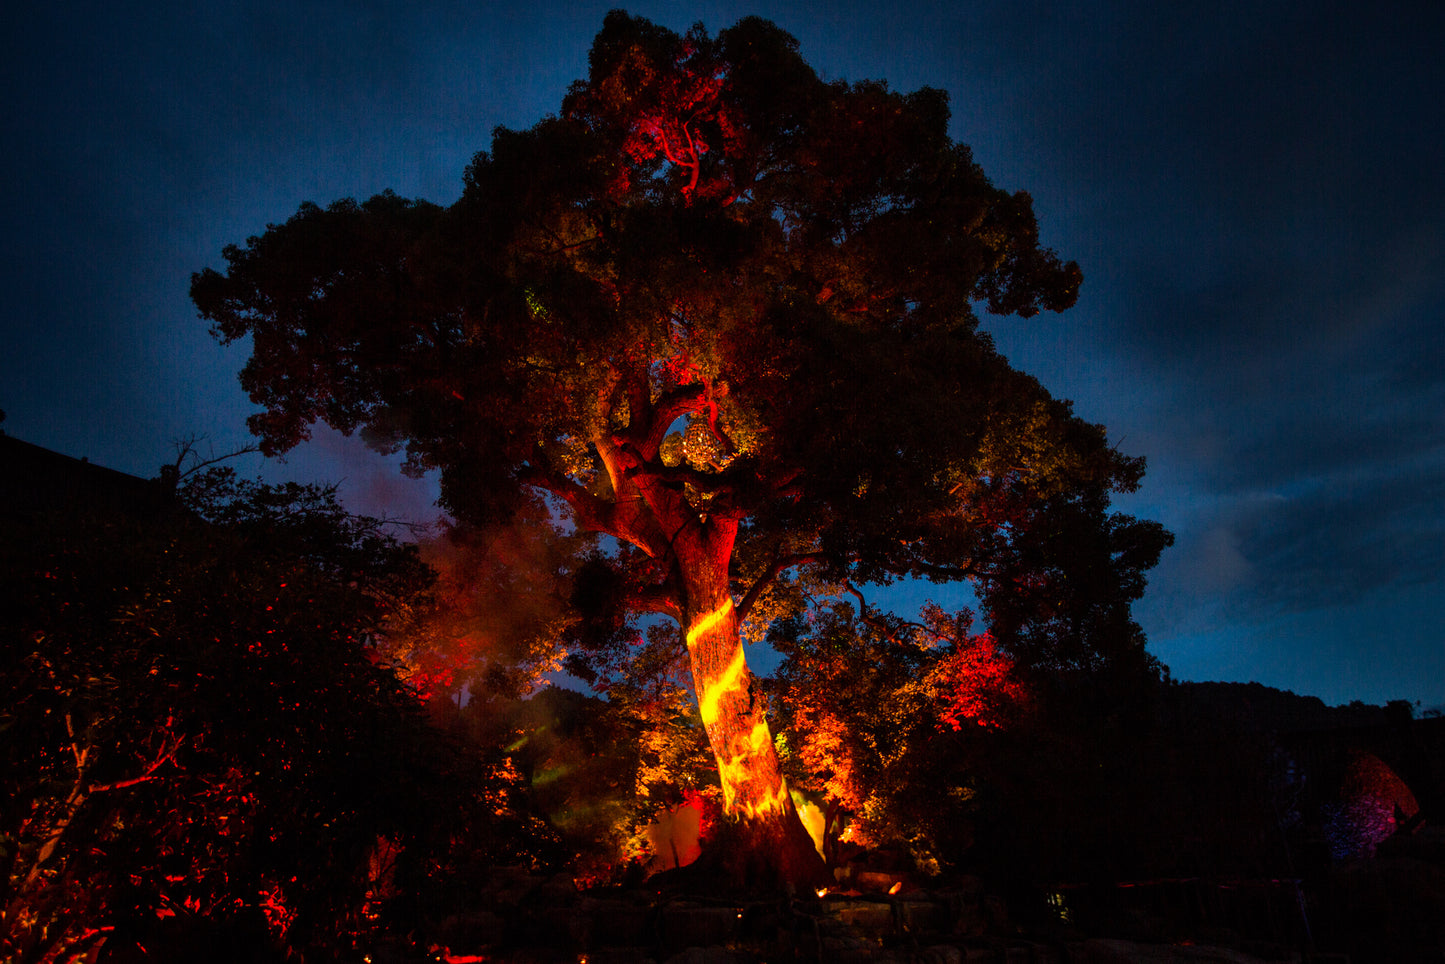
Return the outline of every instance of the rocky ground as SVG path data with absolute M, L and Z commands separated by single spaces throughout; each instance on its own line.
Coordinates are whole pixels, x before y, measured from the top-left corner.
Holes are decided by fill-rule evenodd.
M 1445 964 L 1445 834 L 1432 829 L 1381 847 L 1378 857 L 1338 865 L 1313 881 L 1159 881 L 1064 890 L 1055 894 L 1007 890 L 968 876 L 923 885 L 902 873 L 859 872 L 829 893 L 757 898 L 724 896 L 700 886 L 704 877 L 660 875 L 633 889 L 609 888 L 580 892 L 569 876 L 539 877 L 517 868 L 496 868 L 473 911 L 445 920 L 431 949 L 431 961 L 533 964 L 798 964 L 1133 964 L 1137 962 L 1298 962 L 1312 964 Z M 415 950 L 390 954 L 380 948 L 370 958 L 377 964 L 416 964 Z
M 1026 933 L 1011 919 L 1005 899 L 988 893 L 977 878 L 962 878 L 946 889 L 886 891 L 896 880 L 863 881 L 843 893 L 749 901 L 620 889 L 579 893 L 565 876 L 543 879 L 501 869 L 488 893 L 487 907 L 447 920 L 432 958 L 459 964 L 484 961 L 526 964 L 760 964 L 764 962 L 815 962 L 835 964 L 1117 964 L 1173 961 L 1246 963 L 1304 958 L 1280 946 L 1244 949 L 1188 943 L 1151 943 L 1084 936 L 1064 923 Z M 1311 955 L 1310 961 L 1346 962 L 1345 955 Z

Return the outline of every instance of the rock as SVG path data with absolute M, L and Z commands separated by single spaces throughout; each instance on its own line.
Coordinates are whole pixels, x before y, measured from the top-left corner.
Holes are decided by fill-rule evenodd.
M 651 945 L 655 939 L 651 924 L 654 912 L 653 908 L 620 900 L 601 900 L 583 897 L 576 911 L 589 922 L 589 945 L 597 947 L 639 947 Z
M 1035 961 L 1033 945 L 1025 943 L 1011 943 L 1003 949 L 1001 960 L 1007 964 L 1031 964 Z
M 516 906 L 544 882 L 543 878 L 531 876 L 525 868 L 510 866 L 499 866 L 491 869 L 487 882 L 480 895 L 482 899 L 490 903 L 512 907 Z
M 437 936 L 439 942 L 449 947 L 478 949 L 492 947 L 503 943 L 508 937 L 508 922 L 498 914 L 485 909 L 464 914 L 457 914 L 443 920 L 439 926 Z
M 572 904 L 579 898 L 579 892 L 571 875 L 566 873 L 559 873 L 545 880 L 531 891 L 528 895 L 529 900 L 555 904 Z
M 917 895 L 899 899 L 894 905 L 899 924 L 907 934 L 913 935 L 930 934 L 946 934 L 952 931 L 953 918 L 946 903 L 942 903 Z
M 1015 932 L 1011 920 L 1007 903 L 1001 896 L 990 895 L 983 898 L 983 906 L 984 916 L 990 928 L 999 932 Z
M 904 874 L 892 872 L 858 871 L 853 875 L 852 884 L 859 891 L 863 893 L 888 894 L 897 884 L 904 882 Z
M 988 931 L 988 921 L 982 905 L 976 902 L 962 902 L 950 907 L 952 919 L 951 934 L 957 937 L 981 937 Z
M 1031 946 L 1031 964 L 1063 964 L 1065 958 L 1060 948 L 1052 945 L 1036 944 Z
M 651 949 L 642 947 L 609 947 L 598 951 L 591 952 L 579 956 L 578 960 L 583 961 L 587 964 L 656 964 Z
M 829 915 L 872 943 L 879 943 L 884 938 L 893 934 L 895 930 L 894 912 L 891 904 L 872 901 L 848 901 L 829 906 Z

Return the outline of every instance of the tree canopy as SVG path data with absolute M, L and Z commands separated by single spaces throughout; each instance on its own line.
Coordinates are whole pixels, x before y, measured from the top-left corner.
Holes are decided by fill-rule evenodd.
M 313 944 L 340 952 L 378 926 L 385 890 L 375 871 L 378 846 L 405 851 L 395 882 L 418 886 L 463 826 L 502 839 L 521 836 L 498 804 L 509 791 L 499 752 L 466 768 L 428 723 L 416 698 L 377 657 L 383 637 L 403 631 L 410 608 L 422 604 L 431 579 L 414 550 L 380 534 L 376 521 L 348 516 L 329 488 L 245 483 L 223 468 L 191 477 L 167 512 L 136 517 L 117 512 L 60 511 L 0 517 L 0 732 L 0 760 L 8 776 L 0 796 L 0 956 L 15 961 L 78 960 L 98 946 L 144 946 L 162 957 L 195 957 L 181 945 L 228 943 L 236 959 L 264 959 Z
M 615 547 L 591 557 L 593 603 L 622 618 L 655 612 L 677 620 L 730 813 L 796 826 L 763 711 L 738 638 L 804 606 L 799 584 L 843 586 L 903 578 L 1000 580 L 1019 553 L 1012 547 L 1047 502 L 1134 488 L 1144 468 L 996 351 L 977 313 L 1028 316 L 1073 305 L 1082 274 L 1041 245 L 1029 195 L 997 189 L 948 130 L 947 96 L 937 89 L 898 93 L 880 81 L 824 82 L 800 56 L 794 37 L 756 17 L 711 35 L 698 25 L 683 35 L 614 10 L 592 45 L 588 77 L 573 84 L 558 113 L 523 131 L 499 128 L 466 170 L 462 197 L 448 207 L 391 195 L 302 207 L 291 219 L 224 251 L 225 269 L 195 274 L 191 296 L 222 342 L 250 337 L 253 353 L 240 378 L 262 410 L 249 423 L 268 453 L 296 446 L 318 419 L 391 451 L 404 446 L 411 471 L 440 470 L 443 505 L 461 520 L 500 520 L 540 500 L 564 512 L 571 527 L 614 537 Z

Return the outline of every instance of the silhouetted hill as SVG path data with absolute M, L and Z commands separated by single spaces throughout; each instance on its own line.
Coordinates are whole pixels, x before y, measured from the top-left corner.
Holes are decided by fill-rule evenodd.
M 1400 701 L 1384 706 L 1368 705 L 1358 701 L 1342 706 L 1328 706 L 1318 697 L 1302 696 L 1255 682 L 1244 683 L 1222 682 L 1176 682 L 1171 688 L 1172 694 L 1182 709 L 1233 721 L 1252 729 L 1280 733 L 1382 726 L 1409 717 L 1409 705 Z
M 1407 783 L 1431 823 L 1445 821 L 1445 717 L 1413 718 L 1411 706 L 1403 700 L 1376 707 L 1359 702 L 1332 707 L 1315 697 L 1306 697 L 1255 683 L 1173 683 L 1169 690 L 1175 723 L 1188 731 L 1223 725 L 1241 745 L 1260 741 L 1284 749 L 1301 773 L 1308 775 L 1309 795 L 1317 803 L 1326 802 L 1339 786 L 1350 761 L 1363 752 L 1379 758 Z

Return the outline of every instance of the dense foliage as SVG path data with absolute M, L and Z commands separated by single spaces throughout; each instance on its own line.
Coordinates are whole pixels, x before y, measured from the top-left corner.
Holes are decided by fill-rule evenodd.
M 656 613 L 678 623 L 728 811 L 757 825 L 759 852 L 782 854 L 780 873 L 795 879 L 820 873 L 782 779 L 760 692 L 738 639 L 846 584 L 906 577 L 979 581 L 1017 650 L 1037 644 L 1021 627 L 1049 620 L 1032 596 L 1017 613 L 1006 588 L 1031 577 L 1070 604 L 1057 617 L 1084 646 L 1102 631 L 1127 632 L 1128 590 L 1106 606 L 1050 580 L 1030 560 L 1038 553 L 1071 576 L 1087 574 L 1059 556 L 1052 531 L 1102 526 L 1109 583 L 1152 565 L 1163 534 L 1108 514 L 1108 494 L 1137 486 L 1143 468 L 995 351 L 975 311 L 1028 316 L 1073 305 L 1082 275 L 1041 245 L 1029 195 L 998 190 L 949 133 L 946 95 L 931 89 L 901 95 L 880 82 L 825 82 L 799 57 L 793 37 L 755 17 L 711 36 L 699 26 L 683 36 L 615 10 L 591 47 L 588 77 L 572 85 L 559 114 L 522 131 L 499 129 L 466 171 L 463 196 L 448 208 L 388 195 L 316 205 L 224 252 L 225 270 L 197 273 L 191 295 L 222 341 L 251 340 L 242 383 L 264 410 L 250 421 L 267 452 L 297 445 L 317 419 L 406 453 L 413 470 L 440 469 L 444 504 L 463 522 L 480 523 L 556 506 L 574 529 L 613 537 L 584 572 L 593 629 Z
M 1028 709 L 1029 696 L 990 636 L 971 634 L 968 615 L 951 616 L 936 607 L 926 607 L 922 623 L 911 623 L 873 611 L 860 600 L 859 610 L 840 602 L 807 621 L 787 620 L 775 625 L 770 638 L 785 658 L 772 687 L 784 726 L 785 756 L 794 784 L 820 801 L 823 814 L 823 848 L 831 863 L 840 863 L 847 843 L 855 853 L 862 847 L 905 847 L 917 866 L 933 872 L 954 865 L 972 846 L 971 821 L 983 732 L 1009 726 Z
M 420 598 L 430 579 L 413 552 L 344 512 L 329 489 L 244 484 L 222 470 L 196 478 L 168 515 L 146 518 L 76 514 L 4 519 L 0 627 L 0 760 L 7 775 L 0 796 L 0 956 L 16 961 L 63 960 L 105 940 L 112 949 L 134 943 L 174 959 L 224 946 L 239 959 L 261 959 L 270 949 L 314 945 L 336 953 L 380 925 L 400 884 L 419 885 L 456 846 L 503 849 L 503 836 L 514 826 L 501 754 L 461 756 L 425 719 L 420 702 L 376 656 L 378 643 Z

